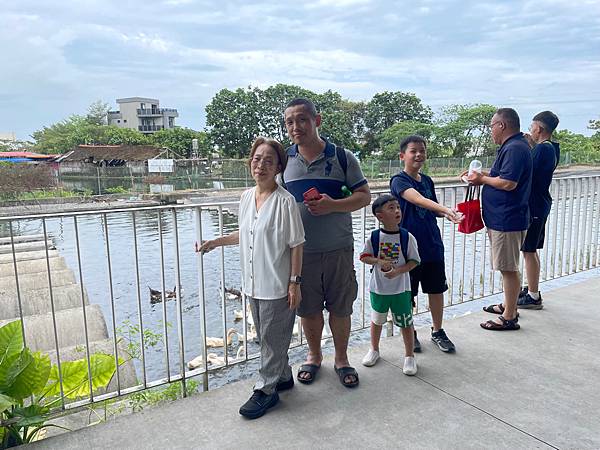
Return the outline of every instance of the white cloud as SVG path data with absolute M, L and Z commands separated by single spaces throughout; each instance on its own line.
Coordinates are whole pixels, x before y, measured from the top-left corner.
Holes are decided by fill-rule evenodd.
M 600 1 L 535 0 L 498 2 L 467 0 L 400 2 L 357 0 L 319 0 L 308 3 L 284 3 L 266 0 L 249 3 L 239 0 L 229 0 L 218 3 L 208 0 L 166 0 L 148 7 L 147 2 L 107 0 L 50 3 L 39 0 L 23 0 L 8 4 L 0 13 L 0 28 L 11 31 L 0 35 L 3 68 L 0 72 L 0 123 L 24 137 L 32 131 L 74 113 L 84 113 L 86 105 L 99 98 L 112 103 L 115 98 L 137 95 L 158 97 L 164 105 L 180 108 L 179 123 L 198 128 L 202 124 L 203 107 L 219 89 L 256 85 L 264 87 L 277 83 L 297 84 L 316 91 L 335 90 L 347 98 L 367 100 L 375 93 L 385 90 L 411 91 L 435 107 L 451 103 L 513 103 L 528 107 L 557 107 L 565 117 L 561 124 L 580 132 L 600 112 L 599 65 L 596 55 L 600 34 L 597 24 Z M 587 99 L 588 103 L 563 103 L 571 99 Z

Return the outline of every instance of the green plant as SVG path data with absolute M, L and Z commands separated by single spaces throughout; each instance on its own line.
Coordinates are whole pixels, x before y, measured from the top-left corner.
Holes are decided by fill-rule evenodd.
M 129 192 L 130 191 L 126 188 L 122 186 L 117 186 L 115 187 L 111 187 L 103 189 L 108 193 L 113 194 L 121 194 Z
M 44 428 L 51 427 L 56 425 L 46 423 L 49 418 L 52 407 L 61 402 L 61 378 L 62 380 L 62 398 L 76 399 L 89 394 L 90 378 L 93 391 L 106 387 L 112 378 L 116 370 L 115 360 L 112 356 L 103 354 L 94 354 L 90 356 L 91 374 L 88 370 L 87 360 L 66 361 L 61 364 L 60 374 L 57 366 L 51 364 L 49 356 L 38 352 L 34 353 L 24 346 L 21 321 L 17 320 L 0 327 L 0 441 L 2 449 L 32 442 Z
M 131 394 L 128 398 L 128 402 L 133 411 L 138 411 L 143 410 L 146 405 L 152 406 L 164 401 L 172 401 L 182 397 L 181 393 L 183 388 L 180 381 L 168 385 L 167 387 L 159 387 Z M 197 381 L 188 379 L 185 386 L 187 395 L 193 394 L 198 392 L 199 384 Z

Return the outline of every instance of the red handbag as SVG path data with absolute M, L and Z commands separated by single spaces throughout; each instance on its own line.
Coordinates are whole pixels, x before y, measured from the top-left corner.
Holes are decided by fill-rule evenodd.
M 467 234 L 473 233 L 481 230 L 484 226 L 481 213 L 480 196 L 480 186 L 469 185 L 466 192 L 465 201 L 456 205 L 457 210 L 463 214 L 464 218 L 458 225 L 458 231 Z

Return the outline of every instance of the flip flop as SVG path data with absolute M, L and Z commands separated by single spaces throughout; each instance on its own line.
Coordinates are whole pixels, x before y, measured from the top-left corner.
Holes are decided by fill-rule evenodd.
M 355 368 L 351 367 L 344 367 L 338 368 L 334 366 L 334 369 L 337 374 L 339 378 L 341 383 L 346 387 L 350 388 L 355 387 L 359 384 L 359 379 L 358 374 Z M 355 381 L 350 382 L 346 382 L 345 379 L 348 376 L 355 376 Z
M 314 364 L 303 364 L 299 369 L 297 375 L 297 380 L 304 384 L 310 384 L 314 381 L 319 370 L 321 366 Z M 310 378 L 301 378 L 300 375 L 306 373 L 310 374 Z

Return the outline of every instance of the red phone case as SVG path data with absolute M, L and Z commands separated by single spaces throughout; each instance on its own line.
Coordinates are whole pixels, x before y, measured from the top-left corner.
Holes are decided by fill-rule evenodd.
M 318 190 L 314 187 L 312 187 L 303 194 L 304 200 L 308 201 L 313 200 L 317 200 L 321 198 L 321 195 Z

